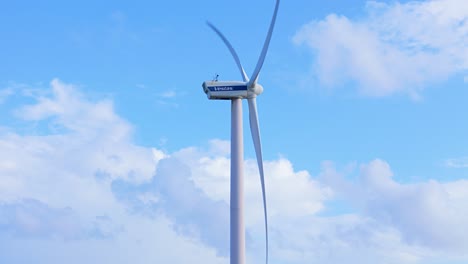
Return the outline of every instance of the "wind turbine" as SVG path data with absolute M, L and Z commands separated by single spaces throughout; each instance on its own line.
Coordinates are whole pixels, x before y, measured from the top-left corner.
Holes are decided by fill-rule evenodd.
M 205 81 L 202 86 L 209 100 L 231 100 L 231 157 L 230 202 L 230 264 L 245 264 L 245 238 L 243 192 L 243 135 L 242 112 L 242 99 L 247 99 L 249 108 L 249 120 L 251 133 L 255 149 L 261 184 L 264 211 L 266 251 L 266 263 L 268 263 L 268 228 L 265 185 L 259 126 L 256 102 L 256 96 L 263 92 L 263 88 L 257 81 L 266 56 L 274 27 L 277 15 L 280 0 L 276 0 L 273 16 L 269 28 L 260 56 L 254 71 L 249 79 L 245 71 L 235 50 L 225 36 L 212 24 L 207 22 L 209 27 L 214 30 L 222 40 L 229 50 L 234 59 L 241 74 L 243 81 L 221 81 L 215 80 L 209 81 Z

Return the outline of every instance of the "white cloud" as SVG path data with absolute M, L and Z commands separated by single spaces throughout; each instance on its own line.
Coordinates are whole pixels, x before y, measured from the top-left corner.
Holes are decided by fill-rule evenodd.
M 118 220 L 125 223 L 124 229 L 119 235 L 108 239 L 98 239 L 62 240 L 57 238 L 45 239 L 24 239 L 16 237 L 0 236 L 0 245 L 2 249 L 0 259 L 2 263 L 28 264 L 32 258 L 34 263 L 43 264 L 66 263 L 74 264 L 91 263 L 114 263 L 118 264 L 133 263 L 188 263 L 193 262 L 215 264 L 224 264 L 229 263 L 223 258 L 217 257 L 213 250 L 191 240 L 182 238 L 172 230 L 171 223 L 163 218 L 154 218 L 133 217 L 127 214 L 127 217 Z
M 432 180 L 426 182 L 409 184 L 402 184 L 395 181 L 389 165 L 384 161 L 378 159 L 366 164 L 361 165 L 357 182 L 348 182 L 349 185 L 334 184 L 337 180 L 329 182 L 334 190 L 343 194 L 345 199 L 349 199 L 361 211 L 382 225 L 394 228 L 398 231 L 405 244 L 429 248 L 435 251 L 448 252 L 457 252 L 463 255 L 468 250 L 468 229 L 465 224 L 468 220 L 468 210 L 465 205 L 468 201 L 468 181 L 460 180 L 447 183 L 442 183 Z M 342 177 L 341 182 L 347 182 Z M 337 178 L 336 174 L 331 177 Z
M 229 200 L 229 145 L 226 141 L 214 140 L 204 147 L 190 147 L 171 153 L 135 145 L 131 140 L 132 125 L 115 114 L 110 100 L 90 101 L 73 86 L 54 79 L 50 95 L 35 96 L 36 103 L 18 108 L 17 115 L 33 122 L 54 123 L 63 130 L 41 131 L 42 136 L 14 134 L 14 128 L 0 134 L 0 248 L 4 251 L 0 256 L 1 263 L 29 263 L 32 257 L 36 263 L 183 263 L 191 262 L 227 263 L 228 224 Z M 265 162 L 267 195 L 269 207 L 271 263 L 424 263 L 439 259 L 450 261 L 456 257 L 466 260 L 468 240 L 467 215 L 468 183 L 464 181 L 441 183 L 433 181 L 411 184 L 402 184 L 395 181 L 390 167 L 385 161 L 375 160 L 359 166 L 353 165 L 340 172 L 331 162 L 325 162 L 317 178 L 304 171 L 296 171 L 290 161 L 280 158 Z M 254 159 L 245 162 L 245 187 L 248 258 L 250 262 L 263 261 L 263 212 L 258 172 Z M 351 213 L 324 215 L 335 200 L 342 200 L 355 210 Z M 347 178 L 347 173 L 355 173 L 357 167 L 359 177 L 353 181 Z
M 0 256 L 0 263 L 29 263 L 32 257 L 35 263 L 155 263 L 186 263 L 190 261 L 213 263 L 226 263 L 226 259 L 217 257 L 214 250 L 187 236 L 181 236 L 172 230 L 172 224 L 162 215 L 155 218 L 151 215 L 134 214 L 126 203 L 122 203 L 112 188 L 114 182 L 123 181 L 135 184 L 151 181 L 159 163 L 168 156 L 160 150 L 137 146 L 131 142 L 132 125 L 115 114 L 111 101 L 105 100 L 94 102 L 89 100 L 72 85 L 53 80 L 51 84 L 51 92 L 46 95 L 31 94 L 37 102 L 31 105 L 21 106 L 16 111 L 17 116 L 27 120 L 44 123 L 46 131 L 39 131 L 39 135 L 22 135 L 14 133 L 14 127 L 0 134 L 0 247 L 3 252 Z M 151 205 L 159 201 L 154 191 L 136 197 L 147 205 Z M 62 129 L 50 129 L 50 123 Z M 185 250 L 191 255 L 177 254 Z
M 457 158 L 447 159 L 445 162 L 445 166 L 451 168 L 467 168 L 468 166 L 468 157 L 460 157 L 462 158 Z
M 228 256 L 229 230 L 229 176 L 228 141 L 212 140 L 207 149 L 191 147 L 176 152 L 159 161 L 155 176 L 151 182 L 140 184 L 133 184 L 126 181 L 114 181 L 113 186 L 114 193 L 127 193 L 119 198 L 127 202 L 137 210 L 148 206 L 145 202 L 137 198 L 142 194 L 147 194 L 149 190 L 156 191 L 158 195 L 155 203 L 149 206 L 161 211 L 174 221 L 176 229 L 183 234 L 192 236 L 217 249 L 220 254 Z M 290 162 L 284 159 L 265 162 L 265 171 L 269 177 L 267 181 L 267 193 L 269 216 L 280 221 L 286 221 L 299 216 L 315 214 L 324 207 L 323 202 L 329 195 L 329 191 L 311 178 L 307 171 L 295 172 Z M 250 238 L 249 247 L 253 247 L 263 240 L 263 214 L 261 192 L 257 166 L 255 160 L 247 160 L 245 166 L 246 227 Z
M 432 1 L 413 1 L 406 3 L 385 3 L 370 1 L 366 4 L 367 17 L 359 20 L 352 20 L 346 17 L 334 14 L 327 16 L 324 20 L 311 22 L 303 26 L 296 34 L 293 40 L 298 45 L 304 44 L 311 48 L 316 56 L 314 69 L 320 82 L 327 86 L 336 86 L 350 81 L 356 83 L 361 93 L 372 96 L 383 96 L 399 93 L 404 93 L 417 98 L 421 90 L 427 85 L 442 81 L 455 74 L 465 74 L 468 69 L 468 48 L 465 44 L 468 40 L 468 8 L 463 0 L 434 0 Z
M 3 88 L 5 89 L 0 89 L 0 104 L 1 104 L 10 96 L 14 94 L 14 92 L 13 88 Z
M 176 98 L 181 96 L 181 95 L 174 90 L 167 90 L 165 91 L 160 93 L 156 95 L 157 97 L 157 103 L 160 105 L 174 107 L 179 107 L 178 103 L 176 102 Z
M 52 208 L 34 199 L 26 199 L 19 202 L 13 203 L 0 204 L 0 215 L 2 219 L 0 222 L 0 229 L 15 236 L 26 237 L 58 236 L 67 239 L 76 239 L 82 236 L 87 236 L 90 231 L 80 226 L 79 219 L 75 213 L 69 208 L 59 208 L 61 209 Z
M 53 118 L 55 123 L 67 130 L 91 137 L 99 136 L 106 137 L 112 137 L 114 141 L 123 140 L 128 140 L 132 128 L 127 122 L 116 115 L 113 111 L 112 101 L 104 100 L 94 103 L 85 100 L 81 94 L 71 85 L 65 84 L 56 79 L 51 82 L 52 92 L 52 96 L 39 96 L 37 104 L 25 106 L 17 111 L 18 116 L 26 120 L 41 121 L 49 118 Z M 111 127 L 107 126 L 110 122 L 113 126 Z
M 270 161 L 264 161 L 265 172 L 268 177 L 266 181 L 268 207 L 270 216 L 284 218 L 294 218 L 295 216 L 310 215 L 317 213 L 324 207 L 323 202 L 331 195 L 328 189 L 320 185 L 320 183 L 313 180 L 307 171 L 295 171 L 290 161 L 280 158 L 281 159 Z M 219 200 L 229 204 L 229 174 L 228 141 L 212 141 L 207 151 L 195 148 L 187 148 L 172 155 L 187 164 L 191 171 L 191 178 L 196 186 L 202 190 L 213 200 Z M 245 163 L 245 193 L 247 204 L 247 218 L 246 223 L 249 225 L 263 225 L 263 215 L 260 180 L 258 172 L 257 164 L 255 160 L 247 160 Z
M 158 95 L 161 97 L 164 98 L 173 98 L 177 96 L 177 95 L 176 91 L 172 90 L 168 90 Z

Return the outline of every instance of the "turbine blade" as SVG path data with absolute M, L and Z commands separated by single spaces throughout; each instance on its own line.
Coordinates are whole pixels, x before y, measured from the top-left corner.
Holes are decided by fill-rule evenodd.
M 268 49 L 272 34 L 274 28 L 278 10 L 279 6 L 280 0 L 276 0 L 276 3 L 273 15 L 268 32 L 267 36 L 265 40 L 263 48 L 260 56 L 255 69 L 250 79 L 248 87 L 252 87 L 255 83 L 256 85 L 259 74 L 264 62 Z
M 265 184 L 263 165 L 263 160 L 262 155 L 260 134 L 256 102 L 256 98 L 254 97 L 248 99 L 250 128 L 255 149 L 261 184 L 263 201 L 264 213 L 265 230 L 266 252 L 266 263 L 268 263 L 268 231 L 267 208 Z
M 221 31 L 216 28 L 213 24 L 208 21 L 207 20 L 207 25 L 214 31 L 217 33 L 217 34 L 223 41 L 228 48 L 236 63 L 239 69 L 242 76 L 244 82 L 248 82 L 249 80 L 246 73 L 243 68 L 241 64 L 240 60 L 236 52 L 230 43 L 227 39 L 221 32 Z

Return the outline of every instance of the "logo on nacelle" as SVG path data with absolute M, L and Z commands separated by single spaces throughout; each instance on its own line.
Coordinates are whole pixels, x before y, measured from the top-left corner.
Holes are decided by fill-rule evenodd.
M 207 88 L 211 91 L 240 91 L 247 90 L 247 86 L 245 85 L 240 85 L 238 86 L 215 86 L 209 87 Z
M 220 86 L 216 87 L 212 87 L 214 88 L 214 91 L 233 91 L 234 89 L 233 87 L 229 87 L 223 86 L 219 87 Z

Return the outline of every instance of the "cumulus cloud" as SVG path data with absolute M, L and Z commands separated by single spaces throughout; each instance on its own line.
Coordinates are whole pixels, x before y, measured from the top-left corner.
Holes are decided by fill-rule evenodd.
M 386 3 L 374 1 L 367 2 L 366 9 L 366 16 L 361 19 L 351 19 L 342 15 L 330 14 L 324 20 L 310 22 L 300 28 L 292 40 L 298 45 L 305 45 L 313 51 L 315 56 L 314 71 L 320 83 L 327 86 L 338 86 L 343 84 L 355 83 L 362 94 L 373 96 L 385 96 L 397 93 L 409 94 L 414 97 L 418 97 L 421 90 L 428 85 L 443 81 L 452 76 L 459 74 L 464 75 L 468 69 L 468 48 L 466 44 L 468 40 L 468 8 L 463 0 L 433 0 L 431 1 L 412 1 L 405 3 Z
M 344 174 L 339 182 L 335 179 L 329 182 L 334 190 L 343 194 L 345 199 L 352 201 L 355 207 L 366 216 L 372 218 L 380 224 L 397 230 L 405 244 L 429 248 L 436 251 L 448 251 L 462 254 L 468 250 L 468 229 L 463 227 L 468 220 L 468 210 L 465 205 L 468 201 L 468 192 L 464 191 L 468 186 L 468 181 L 462 180 L 446 183 L 442 183 L 432 180 L 420 183 L 402 184 L 395 181 L 389 164 L 382 160 L 377 159 L 360 166 L 358 180 L 354 182 L 344 180 Z M 335 173 L 331 178 L 337 178 Z M 345 181 L 347 185 L 339 184 Z
M 78 238 L 80 235 L 88 233 L 86 230 L 81 230 L 80 224 L 77 215 L 69 208 L 51 208 L 45 204 L 33 199 L 25 199 L 15 203 L 6 203 L 0 204 L 0 214 L 1 218 L 0 225 L 0 230 L 16 235 L 36 237 L 47 236 L 59 236 L 67 239 Z
M 93 137 L 100 136 L 110 136 L 114 141 L 127 140 L 131 133 L 131 126 L 124 120 L 114 113 L 113 108 L 113 103 L 109 100 L 102 100 L 95 103 L 87 101 L 80 92 L 76 90 L 74 86 L 60 82 L 57 78 L 51 81 L 52 95 L 38 95 L 36 104 L 25 106 L 17 110 L 17 115 L 25 120 L 34 121 L 46 121 L 51 117 L 54 124 L 71 132 L 79 133 L 80 135 Z M 114 126 L 108 127 L 109 123 Z
M 89 227 L 96 233 L 103 234 L 113 242 L 141 231 L 134 223 L 154 219 L 159 222 L 168 220 L 172 231 L 182 240 L 187 239 L 201 248 L 209 247 L 211 251 L 224 256 L 227 254 L 229 225 L 229 142 L 221 140 L 212 140 L 207 147 L 189 147 L 169 154 L 157 149 L 137 146 L 131 140 L 132 126 L 114 112 L 112 102 L 108 100 L 91 101 L 74 86 L 55 79 L 50 83 L 51 89 L 30 95 L 36 100 L 33 104 L 20 106 L 15 110 L 16 116 L 26 121 L 42 123 L 41 131 L 32 135 L 15 134 L 13 128 L 7 132 L 0 134 L 0 200 L 10 208 L 14 205 L 29 208 L 31 218 L 38 223 L 42 238 L 46 239 L 58 232 L 53 217 L 46 217 L 47 213 L 51 215 L 63 213 L 62 221 L 68 220 L 69 213 L 81 221 L 74 224 L 81 235 Z M 322 209 L 326 194 L 317 182 L 312 181 L 307 171 L 295 172 L 289 160 L 267 161 L 265 168 L 272 177 L 270 186 L 272 194 L 269 198 L 271 216 L 281 220 L 304 214 L 313 214 Z M 253 248 L 264 248 L 259 241 L 263 240 L 263 216 L 259 178 L 255 160 L 247 160 L 246 165 L 246 188 L 247 224 L 249 235 L 248 247 Z M 15 218 L 10 217 L 8 230 L 14 230 Z M 37 217 L 35 207 L 45 212 Z M 17 203 L 26 199 L 36 202 Z M 286 193 L 295 193 L 295 195 L 280 197 Z M 7 214 L 12 215 L 12 210 L 3 210 Z
M 135 145 L 131 140 L 132 126 L 116 114 L 110 100 L 91 101 L 74 86 L 55 79 L 50 84 L 51 88 L 30 95 L 36 101 L 29 105 L 16 106 L 16 116 L 30 122 L 41 123 L 40 130 L 29 134 L 18 134 L 13 127 L 0 133 L 0 244 L 0 263 L 30 263 L 33 257 L 35 263 L 127 263 L 135 261 L 139 263 L 185 263 L 191 261 L 214 263 L 225 263 L 225 259 L 218 257 L 213 249 L 174 232 L 171 223 L 163 214 L 156 218 L 152 215 L 135 215 L 113 190 L 113 183 L 123 181 L 136 184 L 151 181 L 161 159 L 167 155 L 159 150 Z M 147 194 L 139 194 L 137 198 L 148 204 L 158 202 L 155 191 Z M 191 256 L 175 254 L 174 248 L 187 251 Z
M 43 130 L 32 135 L 15 133 L 14 127 L 0 134 L 0 263 L 30 263 L 33 257 L 35 263 L 185 263 L 189 262 L 227 263 L 229 194 L 229 142 L 217 139 L 210 141 L 207 146 L 192 146 L 169 153 L 153 148 L 139 146 L 132 142 L 132 125 L 115 113 L 111 100 L 90 101 L 74 86 L 53 79 L 50 91 L 34 97 L 34 104 L 17 106 L 16 116 L 27 121 L 44 123 Z M 288 159 L 265 160 L 267 196 L 269 207 L 271 263 L 338 263 L 347 261 L 353 263 L 424 263 L 438 259 L 451 260 L 454 255 L 465 261 L 468 244 L 466 203 L 468 198 L 466 181 L 440 183 L 435 181 L 407 184 L 396 182 L 389 164 L 381 159 L 359 165 L 354 164 L 340 171 L 332 162 L 325 162 L 316 177 L 305 171 L 297 171 Z M 248 260 L 252 262 L 262 261 L 264 244 L 263 215 L 259 176 L 255 160 L 245 160 L 245 189 Z M 347 212 L 329 213 L 336 201 L 346 203 L 352 209 Z
M 121 199 L 129 202 L 133 208 L 142 212 L 147 212 L 143 208 L 151 208 L 165 215 L 174 221 L 175 228 L 183 234 L 191 236 L 215 248 L 222 256 L 227 256 L 229 243 L 229 172 L 228 141 L 212 140 L 207 148 L 186 148 L 172 154 L 159 161 L 157 170 L 153 179 L 149 182 L 137 185 L 123 181 L 114 181 L 113 186 L 114 192 L 122 194 Z M 270 217 L 284 222 L 299 216 L 315 214 L 324 208 L 323 202 L 330 196 L 329 190 L 316 181 L 312 180 L 310 175 L 305 171 L 295 172 L 290 161 L 283 159 L 265 162 L 265 170 L 269 177 L 267 182 L 268 190 L 267 198 Z M 263 241 L 263 214 L 261 192 L 257 166 L 255 160 L 247 160 L 245 165 L 246 169 L 245 181 L 246 219 L 247 235 L 249 239 L 248 247 L 262 249 L 259 241 Z M 150 192 L 156 192 L 157 199 L 150 206 L 137 197 Z

